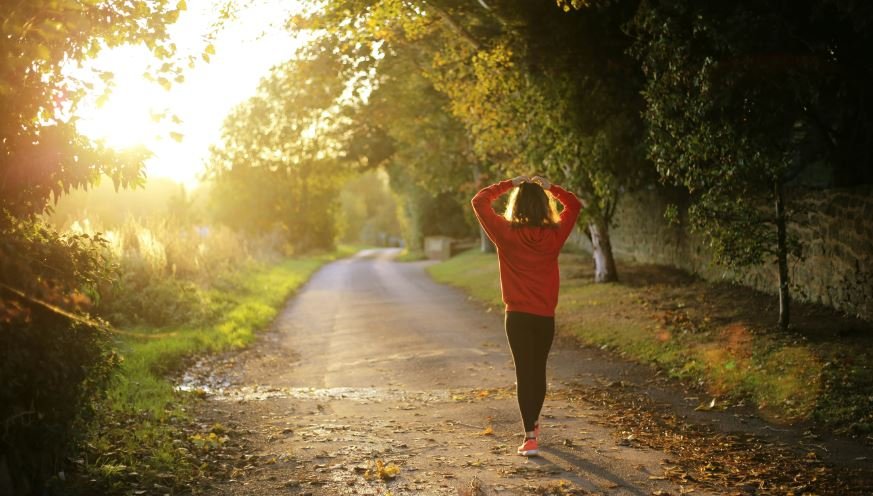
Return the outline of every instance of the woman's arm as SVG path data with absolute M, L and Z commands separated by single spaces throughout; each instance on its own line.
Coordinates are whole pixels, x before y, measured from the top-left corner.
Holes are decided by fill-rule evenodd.
M 473 198 L 471 203 L 478 221 L 488 236 L 495 245 L 499 244 L 498 240 L 504 238 L 503 234 L 509 227 L 509 223 L 501 216 L 496 213 L 492 207 L 492 203 L 500 196 L 504 194 L 516 186 L 529 179 L 524 176 L 520 176 L 510 180 L 508 179 L 491 185 L 480 190 Z
M 553 195 L 564 207 L 560 215 L 560 220 L 558 230 L 558 238 L 561 243 L 565 242 L 574 227 L 582 206 L 582 202 L 572 193 L 557 185 L 551 183 L 546 179 L 540 176 L 536 176 L 530 180 L 539 184 L 545 189 L 551 192 Z

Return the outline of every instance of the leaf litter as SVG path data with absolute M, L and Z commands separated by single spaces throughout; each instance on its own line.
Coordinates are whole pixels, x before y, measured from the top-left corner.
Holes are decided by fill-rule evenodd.
M 873 494 L 873 466 L 864 469 L 831 466 L 825 463 L 815 451 L 799 452 L 786 444 L 771 442 L 758 435 L 742 432 L 721 432 L 708 425 L 696 424 L 686 420 L 669 408 L 661 408 L 649 398 L 629 388 L 591 385 L 572 385 L 560 394 L 570 401 L 581 400 L 602 408 L 604 425 L 612 426 L 619 445 L 637 444 L 668 453 L 672 457 L 662 462 L 663 475 L 650 476 L 650 480 L 666 480 L 681 484 L 696 484 L 713 489 L 730 488 L 744 494 L 768 495 L 805 494 L 850 496 Z M 716 400 L 703 404 L 703 411 L 717 408 Z M 685 493 L 691 488 L 682 488 Z

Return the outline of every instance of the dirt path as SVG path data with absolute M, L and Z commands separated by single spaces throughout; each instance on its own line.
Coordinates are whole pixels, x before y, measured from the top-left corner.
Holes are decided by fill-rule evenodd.
M 424 263 L 394 263 L 392 250 L 370 250 L 323 267 L 289 304 L 270 331 L 250 350 L 200 363 L 187 374 L 186 385 L 207 391 L 198 414 L 205 429 L 212 428 L 223 446 L 210 455 L 221 470 L 213 486 L 198 488 L 199 493 L 237 495 L 307 494 L 316 495 L 357 494 L 631 494 L 745 494 L 747 488 L 730 479 L 723 489 L 702 477 L 676 473 L 683 465 L 675 460 L 676 452 L 649 448 L 633 434 L 633 427 L 614 421 L 617 400 L 627 402 L 627 410 L 638 409 L 644 396 L 664 419 L 678 411 L 691 421 L 723 433 L 735 429 L 763 431 L 769 428 L 744 412 L 695 412 L 701 399 L 658 378 L 648 368 L 622 362 L 599 351 L 579 347 L 572 339 L 558 336 L 550 360 L 550 392 L 543 410 L 542 457 L 526 459 L 513 454 L 522 434 L 514 396 L 514 374 L 500 314 L 484 312 L 457 290 L 433 283 L 423 270 Z M 854 446 L 816 439 L 823 456 L 841 456 L 848 462 L 864 459 Z M 793 442 L 802 447 L 803 434 L 797 433 Z

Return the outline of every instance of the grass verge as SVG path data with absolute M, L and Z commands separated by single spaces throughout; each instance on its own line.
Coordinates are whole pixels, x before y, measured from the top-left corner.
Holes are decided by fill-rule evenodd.
M 408 248 L 404 248 L 398 256 L 393 260 L 400 262 L 411 262 L 423 260 L 427 258 L 423 251 L 417 250 L 409 250 Z
M 192 393 L 177 392 L 170 377 L 194 356 L 242 348 L 251 343 L 259 331 L 267 327 L 287 299 L 324 263 L 355 253 L 357 247 L 343 246 L 334 252 L 285 260 L 273 265 L 252 264 L 228 275 L 206 292 L 203 304 L 215 307 L 204 313 L 219 316 L 210 323 L 185 327 L 157 329 L 137 328 L 119 339 L 117 347 L 123 361 L 104 400 L 100 404 L 82 456 L 75 461 L 82 477 L 78 482 L 82 493 L 118 494 L 145 491 L 149 494 L 172 494 L 191 491 L 194 479 L 209 468 L 202 462 L 203 454 L 223 441 L 221 426 L 202 427 L 193 424 L 187 412 Z
M 756 405 L 761 416 L 775 423 L 791 423 L 812 419 L 838 433 L 856 436 L 873 445 L 873 324 L 846 317 L 822 306 L 795 303 L 792 330 L 782 334 L 775 325 L 778 315 L 775 297 L 734 285 L 706 282 L 672 269 L 648 265 L 622 264 L 620 283 L 594 284 L 590 258 L 580 254 L 561 254 L 562 287 L 556 320 L 560 329 L 576 334 L 583 343 L 608 349 L 633 360 L 655 364 L 672 376 L 704 388 L 715 399 L 714 408 L 750 402 Z M 434 280 L 463 288 L 476 300 L 501 309 L 496 256 L 472 250 L 428 268 Z M 700 408 L 710 408 L 711 402 L 704 402 Z

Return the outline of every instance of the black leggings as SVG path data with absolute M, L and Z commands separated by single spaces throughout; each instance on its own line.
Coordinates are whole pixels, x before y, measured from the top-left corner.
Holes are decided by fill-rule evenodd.
M 521 312 L 505 312 L 505 327 L 515 366 L 517 382 L 517 397 L 525 431 L 533 431 L 543 405 L 546 392 L 546 362 L 552 343 L 555 331 L 554 317 L 547 317 Z

